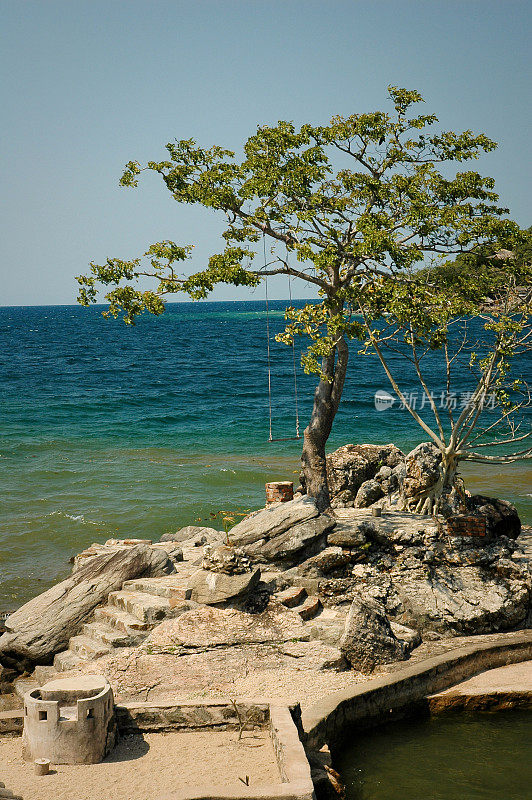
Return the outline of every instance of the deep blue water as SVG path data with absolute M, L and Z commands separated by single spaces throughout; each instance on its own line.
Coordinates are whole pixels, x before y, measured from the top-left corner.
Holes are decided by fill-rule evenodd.
M 92 542 L 116 536 L 154 537 L 220 511 L 246 510 L 263 504 L 264 480 L 279 478 L 296 480 L 301 441 L 268 443 L 266 320 L 263 302 L 231 303 L 172 304 L 161 318 L 144 317 L 133 327 L 101 318 L 101 308 L 72 306 L 0 308 L 0 610 L 11 609 L 67 573 L 69 557 Z M 393 442 L 407 450 L 426 437 L 399 407 L 380 413 L 375 410 L 374 393 L 390 386 L 375 359 L 357 357 L 355 342 L 343 399 L 330 441 L 330 450 L 347 442 Z M 284 300 L 270 303 L 274 437 L 295 434 L 292 358 L 290 349 L 273 341 L 274 333 L 283 327 Z M 472 488 L 514 499 L 524 516 L 531 519 L 530 470 L 520 465 L 504 469 L 467 468 Z M 309 417 L 316 377 L 304 375 L 298 366 L 299 410 L 302 430 Z

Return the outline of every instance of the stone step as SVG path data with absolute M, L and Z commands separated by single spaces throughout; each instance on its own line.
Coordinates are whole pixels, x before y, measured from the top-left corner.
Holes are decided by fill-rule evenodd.
M 131 635 L 140 635 L 143 633 L 147 634 L 150 630 L 152 626 L 148 623 L 140 621 L 139 619 L 120 608 L 113 605 L 107 605 L 95 609 L 94 614 L 94 621 L 102 623 Z
M 295 608 L 295 609 L 303 621 L 307 621 L 314 618 L 318 613 L 321 608 L 321 602 L 319 598 L 315 596 L 308 596 L 304 602 Z
M 105 645 L 116 648 L 121 647 L 128 647 L 137 645 L 144 639 L 144 635 L 125 632 L 103 622 L 92 622 L 83 624 L 81 634 Z
M 40 687 L 39 681 L 33 676 L 28 676 L 24 677 L 20 677 L 16 678 L 13 684 L 14 686 L 15 694 L 22 699 L 27 692 L 31 691 Z
M 168 599 L 141 592 L 127 591 L 121 591 L 111 592 L 108 597 L 108 603 L 127 612 L 141 621 L 153 625 L 161 621 L 166 617 L 170 615 L 170 604 Z
M 68 671 L 76 669 L 85 664 L 87 661 L 81 658 L 70 650 L 66 650 L 59 653 L 55 656 L 53 664 L 58 672 Z
M 312 621 L 311 626 L 311 635 L 313 639 L 317 639 L 330 646 L 337 647 L 343 634 L 345 629 L 346 613 L 339 612 L 325 607 Z
M 93 660 L 102 656 L 110 653 L 112 648 L 110 646 L 85 635 L 78 635 L 71 638 L 69 642 L 69 650 L 83 660 Z
M 165 598 L 186 600 L 190 599 L 192 593 L 192 589 L 188 587 L 188 576 L 136 579 L 125 581 L 122 588 L 127 591 L 139 592 Z
M 292 586 L 283 591 L 282 591 L 275 595 L 278 600 L 286 607 L 291 608 L 298 606 L 304 601 L 307 596 L 307 593 L 304 587 L 298 586 Z
M 37 680 L 40 686 L 44 685 L 44 684 L 53 679 L 53 678 L 57 672 L 53 666 L 36 666 L 33 673 L 33 677 Z

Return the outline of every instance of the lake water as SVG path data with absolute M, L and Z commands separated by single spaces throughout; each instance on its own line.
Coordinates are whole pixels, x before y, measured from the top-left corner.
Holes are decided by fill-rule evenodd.
M 511 711 L 480 715 L 456 715 L 398 722 L 361 734 L 347 744 L 337 764 L 346 787 L 347 800 L 530 800 L 532 796 L 532 740 L 530 736 L 531 715 L 527 712 Z
M 265 480 L 297 479 L 301 441 L 269 443 L 265 304 L 259 302 L 172 304 L 161 318 L 143 317 L 134 328 L 101 318 L 101 308 L 72 306 L 0 308 L 0 611 L 12 609 L 68 574 L 68 558 L 93 542 L 113 537 L 158 538 L 164 533 L 200 520 L 209 522 L 213 513 L 241 511 L 263 505 Z M 390 388 L 379 364 L 372 358 L 357 358 L 355 343 L 343 400 L 330 441 L 330 450 L 348 442 L 395 443 L 406 451 L 426 438 L 398 405 L 385 412 L 375 411 L 374 392 Z M 284 300 L 271 303 L 273 436 L 294 436 L 295 423 L 291 350 L 272 341 L 274 333 L 283 327 Z M 531 469 L 520 464 L 503 468 L 464 467 L 469 489 L 512 499 L 525 520 L 532 521 Z M 304 429 L 310 413 L 315 379 L 298 371 L 300 427 Z

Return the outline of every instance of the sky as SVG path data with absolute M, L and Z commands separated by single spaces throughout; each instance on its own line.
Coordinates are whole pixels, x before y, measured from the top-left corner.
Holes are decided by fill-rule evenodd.
M 177 138 L 194 138 L 202 145 L 220 144 L 236 151 L 259 124 L 274 124 L 281 119 L 325 125 L 333 115 L 386 109 L 386 87 L 390 84 L 418 89 L 426 99 L 426 113 L 437 113 L 443 128 L 481 130 L 500 143 L 498 150 L 476 162 L 474 168 L 495 178 L 502 202 L 523 227 L 532 224 L 529 142 L 532 125 L 530 36 L 532 3 L 509 0 L 369 0 L 198 0 L 54 1 L 0 0 L 0 305 L 66 304 L 76 302 L 76 275 L 87 271 L 90 260 L 100 263 L 107 257 L 131 258 L 140 255 L 150 243 L 164 239 L 196 245 L 188 270 L 202 269 L 211 253 L 218 252 L 225 217 L 194 207 L 179 207 L 155 175 L 146 176 L 135 191 L 117 186 L 125 162 L 163 159 L 165 143 Z M 219 286 L 209 299 L 261 299 L 262 293 Z M 273 297 L 286 298 L 285 279 L 276 279 L 270 290 Z M 310 297 L 308 287 L 294 287 L 294 296 Z

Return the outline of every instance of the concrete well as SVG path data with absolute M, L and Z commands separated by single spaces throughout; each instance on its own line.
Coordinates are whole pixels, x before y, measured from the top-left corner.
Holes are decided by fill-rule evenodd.
M 25 693 L 24 704 L 23 756 L 26 760 L 49 759 L 52 764 L 70 764 L 99 763 L 114 746 L 116 738 L 116 728 L 112 687 L 104 676 L 88 675 L 50 681 L 40 688 Z

